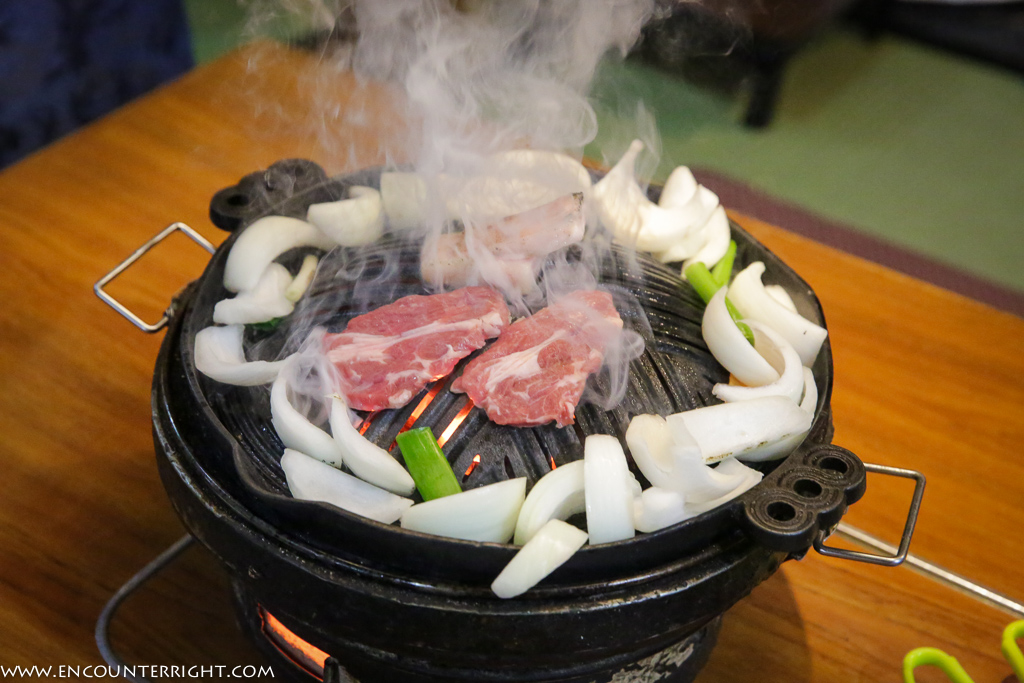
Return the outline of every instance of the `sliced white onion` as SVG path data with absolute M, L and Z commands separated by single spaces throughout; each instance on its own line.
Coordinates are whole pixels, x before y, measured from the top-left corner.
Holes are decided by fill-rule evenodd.
M 267 266 L 283 253 L 294 248 L 306 246 L 329 250 L 336 245 L 333 241 L 309 223 L 298 219 L 280 216 L 267 216 L 256 221 L 246 228 L 234 243 L 225 263 L 224 276 L 224 287 L 233 292 L 249 290 L 255 287 Z
M 780 285 L 765 285 L 765 291 L 773 298 L 789 310 L 795 313 L 798 311 L 793 300 L 785 288 Z
M 539 479 L 528 494 L 518 516 L 514 537 L 514 544 L 521 545 L 527 543 L 543 526 L 553 519 L 564 520 L 574 515 L 585 511 L 584 480 L 584 462 L 579 460 L 561 466 L 549 472 Z
M 643 414 L 633 417 L 625 434 L 625 440 L 635 463 L 644 475 L 653 485 L 668 488 L 675 488 L 678 483 L 670 453 L 673 443 L 672 435 L 663 417 L 659 415 Z
M 772 329 L 760 323 L 749 320 L 748 324 L 754 334 L 755 340 L 754 349 L 774 367 L 781 374 L 775 382 L 759 386 L 739 386 L 717 383 L 712 390 L 715 396 L 727 403 L 769 396 L 782 396 L 798 404 L 804 392 L 804 375 L 800 357 L 789 342 Z
M 636 248 L 657 253 L 666 250 L 685 236 L 689 231 L 699 229 L 707 220 L 708 211 L 698 196 L 695 201 L 688 200 L 677 205 L 665 206 L 656 204 L 647 197 L 635 178 L 635 162 L 644 145 L 640 140 L 634 140 L 627 151 L 607 174 L 593 188 L 592 192 L 602 224 L 621 242 L 635 245 Z M 670 204 L 680 199 L 672 189 L 669 200 Z
M 427 208 L 427 192 L 425 180 L 417 173 L 403 172 L 384 172 L 380 178 L 380 193 L 382 208 L 387 217 L 389 226 L 394 230 L 407 230 L 422 225 L 425 219 Z
M 280 462 L 293 498 L 327 503 L 361 516 L 387 524 L 395 523 L 412 504 L 411 500 L 393 494 L 345 473 L 303 453 L 289 448 L 285 450 Z
M 666 264 L 684 261 L 692 257 L 702 249 L 707 240 L 707 224 L 689 231 L 665 250 L 654 254 L 659 261 Z
M 227 325 L 260 323 L 288 315 L 294 310 L 294 303 L 286 297 L 286 292 L 293 278 L 285 267 L 277 263 L 269 264 L 253 289 L 241 292 L 232 298 L 222 300 L 216 303 L 212 316 L 214 322 Z
M 588 539 L 587 533 L 571 525 L 557 519 L 551 519 L 521 548 L 491 584 L 492 591 L 500 598 L 506 599 L 518 596 L 534 586 L 567 561 Z
M 330 424 L 334 440 L 340 449 L 344 465 L 354 474 L 365 481 L 400 495 L 411 495 L 415 490 L 415 483 L 409 472 L 386 451 L 364 437 L 351 423 L 347 405 L 339 397 L 333 397 L 331 403 Z
M 690 518 L 698 514 L 688 509 L 685 502 L 685 495 L 677 491 L 652 486 L 644 491 L 641 496 L 634 501 L 634 516 L 637 530 L 646 533 L 654 532 Z
M 698 444 L 682 423 L 677 422 L 671 430 L 664 417 L 656 415 L 637 415 L 631 421 L 626 433 L 626 440 L 634 461 L 653 486 L 683 494 L 688 501 L 702 501 L 717 498 L 733 488 L 737 483 L 734 479 L 705 464 Z
M 684 166 L 678 166 L 673 170 L 664 184 L 658 204 L 666 209 L 684 205 L 695 199 L 699 200 L 698 189 L 699 185 L 688 167 Z
M 496 483 L 414 505 L 402 515 L 401 524 L 403 528 L 441 536 L 474 541 L 504 543 L 512 538 L 519 512 L 525 497 L 526 477 L 522 477 Z
M 799 354 L 804 365 L 811 367 L 827 335 L 826 330 L 787 308 L 767 293 L 761 279 L 766 266 L 761 262 L 754 262 L 735 276 L 728 290 L 728 297 L 743 317 L 762 322 L 776 331 L 789 341 Z
M 786 456 L 802 440 L 811 426 L 812 416 L 790 400 L 776 395 L 744 401 L 708 406 L 667 416 L 666 421 L 671 431 L 677 424 L 683 425 L 698 443 L 705 463 L 717 462 L 733 456 L 750 461 L 761 461 Z
M 299 301 L 312 282 L 315 275 L 319 260 L 314 254 L 307 254 L 302 263 L 299 271 L 294 278 L 285 291 L 285 298 L 294 303 Z
M 722 206 L 717 206 L 711 213 L 703 228 L 705 242 L 698 252 L 684 262 L 682 270 L 696 262 L 702 262 L 711 269 L 728 251 L 731 235 L 729 223 L 725 210 Z M 706 189 L 702 187 L 702 192 Z
M 254 386 L 269 383 L 277 377 L 284 361 L 258 361 L 246 362 L 243 349 L 243 333 L 244 329 L 242 325 L 231 325 L 223 327 L 211 326 L 196 333 L 194 349 L 195 366 L 198 370 L 212 379 L 228 384 L 244 386 Z
M 324 431 L 314 425 L 292 405 L 287 395 L 287 387 L 286 374 L 279 374 L 272 387 L 270 401 L 273 425 L 279 437 L 285 446 L 302 452 L 334 467 L 341 467 L 343 460 L 341 450 L 333 438 Z
M 737 482 L 735 488 L 716 498 L 709 500 L 688 500 L 687 504 L 693 512 L 702 513 L 714 509 L 746 492 L 760 482 L 763 477 L 762 473 L 747 466 L 735 458 L 731 458 L 720 463 L 715 470 L 720 476 L 728 477 Z
M 818 396 L 817 388 L 813 374 L 810 368 L 804 367 L 803 372 L 804 386 L 802 399 L 800 403 L 800 408 L 813 415 L 816 411 Z
M 373 188 L 362 186 L 355 186 L 349 189 L 349 198 L 333 202 L 320 203 L 311 205 L 307 212 L 307 220 L 336 243 L 342 246 L 362 246 L 376 241 L 383 233 L 383 212 L 380 192 Z
M 772 383 L 779 379 L 779 373 L 746 339 L 735 323 L 730 315 L 725 302 L 726 288 L 722 287 L 716 292 L 706 306 L 702 320 L 702 334 L 709 349 L 716 360 L 741 382 L 749 386 L 759 386 Z
M 688 496 L 679 492 L 657 487 L 648 488 L 635 502 L 635 514 L 637 530 L 650 533 L 672 525 L 716 508 L 741 495 L 758 483 L 764 475 L 731 458 L 723 463 L 716 470 L 720 470 L 728 463 L 734 464 L 718 474 L 732 482 L 731 489 L 714 499 L 698 502 L 691 502 Z
M 585 441 L 584 462 L 585 502 L 588 533 L 592 544 L 606 543 L 630 538 L 635 535 L 633 523 L 633 494 L 627 462 L 621 445 L 616 438 L 608 435 L 589 435 Z
M 637 415 L 632 419 L 625 435 L 626 441 L 634 460 L 641 471 L 653 485 L 675 490 L 684 491 L 689 487 L 688 463 L 695 462 L 704 466 L 699 446 L 695 440 L 682 430 L 670 431 L 664 417 L 656 415 Z

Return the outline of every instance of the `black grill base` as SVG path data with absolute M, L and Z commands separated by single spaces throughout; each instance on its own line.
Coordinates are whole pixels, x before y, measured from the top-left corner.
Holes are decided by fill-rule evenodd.
M 511 671 L 475 669 L 441 669 L 426 661 L 404 658 L 394 653 L 338 639 L 329 652 L 337 662 L 328 662 L 326 671 L 298 661 L 268 637 L 263 628 L 263 620 L 257 600 L 246 589 L 244 583 L 235 580 L 233 590 L 237 617 L 245 635 L 273 666 L 275 679 L 298 683 L 314 683 L 320 680 L 343 683 L 508 683 L 515 681 L 535 683 L 610 683 L 614 681 L 658 681 L 662 683 L 690 683 L 707 664 L 721 628 L 722 616 L 715 617 L 701 627 L 674 643 L 651 653 L 633 653 L 581 666 L 568 662 L 556 672 L 547 667 L 533 671 Z M 340 670 L 330 671 L 332 666 L 338 666 Z M 312 627 L 303 624 L 305 630 Z

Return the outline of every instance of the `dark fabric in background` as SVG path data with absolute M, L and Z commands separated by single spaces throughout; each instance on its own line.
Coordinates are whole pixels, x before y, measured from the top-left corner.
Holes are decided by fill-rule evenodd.
M 193 63 L 188 26 L 182 0 L 0 0 L 0 169 L 44 145 L 190 69 Z

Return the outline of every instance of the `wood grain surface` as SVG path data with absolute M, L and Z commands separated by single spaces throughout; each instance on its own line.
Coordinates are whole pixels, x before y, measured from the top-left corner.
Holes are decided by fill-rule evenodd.
M 183 533 L 159 483 L 153 459 L 149 411 L 150 379 L 160 337 L 141 334 L 98 300 L 90 289 L 98 278 L 171 221 L 184 220 L 218 243 L 222 237 L 206 217 L 212 193 L 284 157 L 312 157 L 334 173 L 383 162 L 408 133 L 394 113 L 395 95 L 381 86 L 361 86 L 347 73 L 325 78 L 309 55 L 261 44 L 205 66 L 0 173 L 0 460 L 4 485 L 0 510 L 0 665 L 100 664 L 91 631 L 104 602 L 127 578 Z M 1024 321 L 742 216 L 734 216 L 812 284 L 826 311 L 835 361 L 835 441 L 868 461 L 919 469 L 929 478 L 912 552 L 1012 596 L 1024 599 L 1024 460 L 1019 453 L 1024 439 Z M 717 650 L 699 681 L 897 681 L 903 653 L 919 645 L 935 645 L 958 657 L 976 681 L 1002 681 L 1011 672 L 999 654 L 999 633 L 1011 617 L 904 568 L 889 569 L 824 558 L 814 554 L 789 564 L 729 613 Z M 249 663 L 258 659 L 234 627 L 224 578 L 206 551 L 196 547 L 126 604 L 112 631 L 117 644 L 132 661 L 151 664 Z M 181 237 L 158 249 L 117 282 L 111 291 L 148 319 L 157 319 L 173 293 L 200 272 L 208 256 Z M 910 495 L 910 484 L 871 477 L 867 496 L 852 509 L 847 521 L 891 540 L 897 539 Z M 334 116 L 321 116 L 323 101 L 305 88 L 326 82 Z

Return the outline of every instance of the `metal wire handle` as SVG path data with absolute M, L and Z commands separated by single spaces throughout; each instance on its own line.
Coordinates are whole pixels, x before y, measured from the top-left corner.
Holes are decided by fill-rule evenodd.
M 175 222 L 164 229 L 140 247 L 111 271 L 101 278 L 94 286 L 94 291 L 98 297 L 144 332 L 155 333 L 167 325 L 173 312 L 173 302 L 168 306 L 160 320 L 155 323 L 147 323 L 105 291 L 103 287 L 108 284 L 140 258 L 152 248 L 177 231 L 182 232 L 211 254 L 215 252 L 215 247 L 199 233 L 189 226 L 181 222 Z
M 908 555 L 910 544 L 922 501 L 926 480 L 922 473 L 912 470 L 874 464 L 864 463 L 864 467 L 867 472 L 907 478 L 915 480 L 915 489 L 911 500 L 907 518 L 898 548 L 894 554 L 883 555 L 826 546 L 825 541 L 831 531 L 821 530 L 812 545 L 818 553 L 826 556 L 892 567 L 902 564 Z

